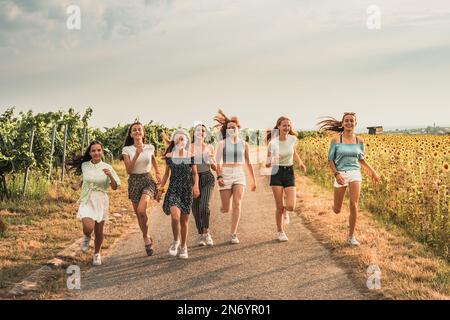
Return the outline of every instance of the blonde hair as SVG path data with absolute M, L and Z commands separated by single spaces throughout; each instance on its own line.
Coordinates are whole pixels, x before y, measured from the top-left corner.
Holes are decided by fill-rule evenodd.
M 282 116 L 278 118 L 276 124 L 273 129 L 268 129 L 266 132 L 266 142 L 269 143 L 272 138 L 272 130 L 276 129 L 280 126 L 283 121 L 287 120 L 291 122 L 291 129 L 288 134 L 295 136 L 297 136 L 297 132 L 292 128 L 292 120 L 289 118 L 285 116 Z

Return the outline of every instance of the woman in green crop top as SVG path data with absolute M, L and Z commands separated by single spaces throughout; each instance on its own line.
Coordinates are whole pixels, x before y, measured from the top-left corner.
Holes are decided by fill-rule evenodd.
M 221 211 L 224 213 L 231 211 L 231 244 L 239 244 L 239 240 L 237 236 L 237 232 L 241 214 L 242 203 L 246 182 L 244 167 L 246 167 L 251 180 L 250 183 L 250 191 L 256 191 L 256 182 L 255 175 L 252 164 L 250 160 L 250 149 L 248 143 L 242 140 L 239 136 L 240 124 L 239 119 L 235 116 L 231 117 L 227 117 L 222 110 L 219 110 L 217 115 L 214 119 L 217 123 L 215 127 L 220 129 L 221 140 L 218 142 L 216 152 L 216 169 L 221 201 Z
M 328 155 L 328 160 L 329 166 L 335 177 L 334 186 L 335 188 L 333 210 L 336 214 L 340 213 L 347 187 L 349 187 L 350 203 L 349 231 L 348 244 L 356 246 L 360 244 L 356 239 L 354 235 L 358 210 L 358 203 L 360 195 L 362 178 L 360 169 L 362 167 L 366 169 L 375 184 L 379 183 L 380 177 L 376 172 L 366 161 L 364 155 L 364 141 L 361 137 L 357 137 L 354 132 L 357 122 L 355 113 L 344 113 L 343 117 L 341 121 L 331 118 L 319 122 L 320 130 L 325 131 L 340 132 L 340 135 L 334 138 L 331 143 Z

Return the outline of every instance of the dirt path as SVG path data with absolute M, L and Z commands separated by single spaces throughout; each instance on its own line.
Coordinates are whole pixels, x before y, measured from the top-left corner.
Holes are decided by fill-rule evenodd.
M 238 234 L 241 241 L 239 245 L 229 245 L 230 216 L 219 212 L 219 193 L 216 188 L 212 201 L 211 232 L 216 245 L 212 247 L 196 247 L 197 236 L 193 216 L 190 221 L 189 250 L 189 260 L 181 260 L 168 255 L 168 249 L 172 240 L 169 217 L 164 215 L 159 205 L 150 212 L 151 232 L 156 244 L 156 252 L 151 258 L 145 255 L 140 232 L 137 226 L 116 245 L 109 255 L 103 259 L 103 266 L 90 269 L 82 274 L 81 291 L 72 298 L 79 299 L 371 299 L 374 295 L 361 283 L 355 284 L 344 270 L 333 260 L 328 249 L 322 246 L 304 225 L 301 218 L 297 216 L 291 217 L 291 223 L 287 229 L 290 242 L 280 243 L 276 240 L 274 214 L 275 207 L 267 176 L 260 175 L 257 168 L 258 191 L 254 192 L 247 191 L 243 203 L 243 212 Z

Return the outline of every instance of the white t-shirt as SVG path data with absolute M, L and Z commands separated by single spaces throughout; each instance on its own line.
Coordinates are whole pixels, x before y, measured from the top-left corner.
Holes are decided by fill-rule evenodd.
M 297 137 L 292 135 L 288 135 L 286 140 L 280 141 L 278 137 L 270 141 L 268 147 L 272 154 L 276 159 L 275 164 L 281 166 L 293 166 L 293 160 L 295 145 L 297 141 Z
M 136 161 L 132 173 L 135 174 L 141 174 L 150 172 L 152 163 L 151 161 L 153 156 L 155 152 L 155 147 L 150 144 L 145 144 L 143 152 L 139 156 Z M 131 161 L 133 159 L 136 153 L 136 147 L 133 145 L 127 146 L 122 149 L 122 154 L 129 156 Z

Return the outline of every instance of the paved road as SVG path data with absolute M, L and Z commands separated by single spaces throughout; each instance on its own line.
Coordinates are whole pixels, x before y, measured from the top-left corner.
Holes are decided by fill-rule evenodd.
M 140 232 L 137 226 L 117 244 L 108 257 L 103 258 L 104 264 L 100 267 L 92 268 L 82 274 L 82 291 L 74 298 L 81 299 L 369 299 L 371 294 L 360 284 L 354 284 L 343 269 L 331 258 L 329 251 L 322 246 L 302 223 L 301 217 L 293 216 L 287 230 L 290 242 L 280 243 L 275 239 L 274 204 L 267 176 L 262 176 L 257 169 L 258 192 L 247 191 L 244 198 L 242 218 L 238 234 L 241 241 L 239 245 L 229 245 L 230 216 L 219 212 L 219 193 L 216 188 L 212 201 L 211 231 L 216 245 L 212 247 L 196 247 L 197 236 L 193 219 L 191 216 L 189 242 L 189 260 L 183 260 L 169 256 L 168 251 L 172 238 L 169 219 L 158 205 L 150 214 L 152 235 L 157 245 L 155 254 L 151 258 L 145 255 Z

